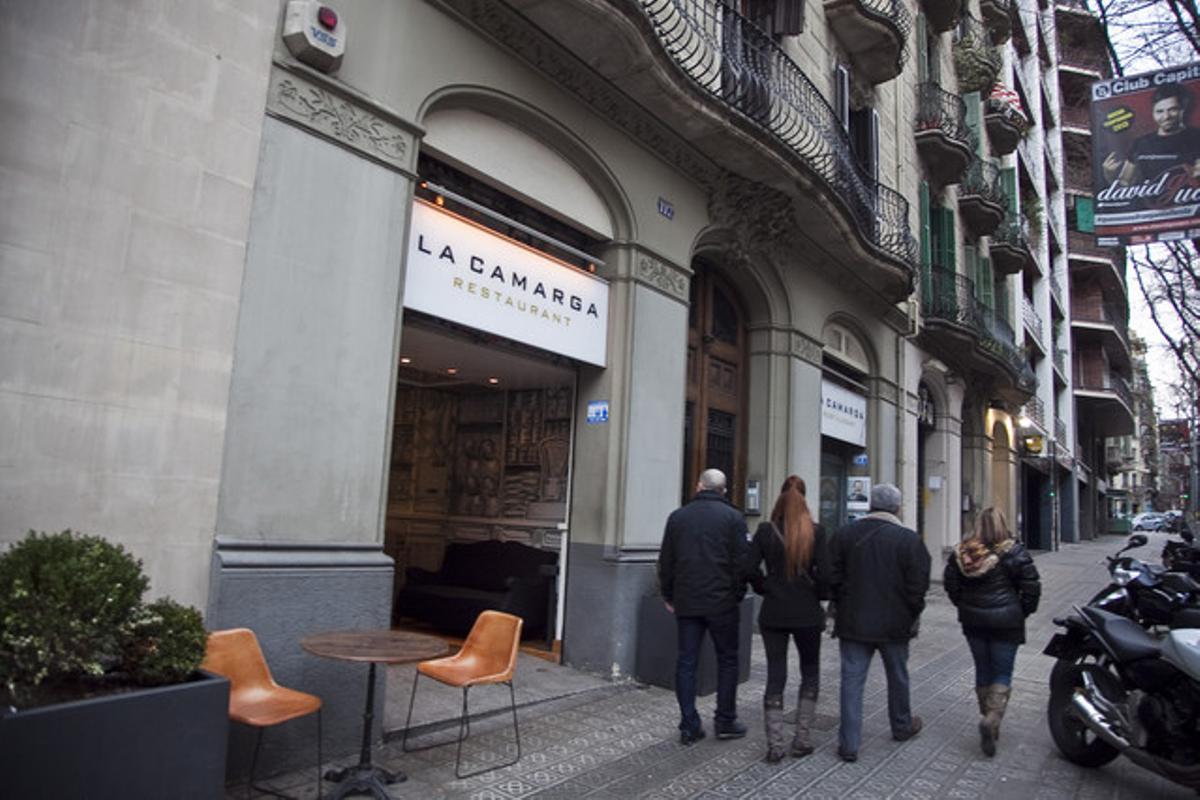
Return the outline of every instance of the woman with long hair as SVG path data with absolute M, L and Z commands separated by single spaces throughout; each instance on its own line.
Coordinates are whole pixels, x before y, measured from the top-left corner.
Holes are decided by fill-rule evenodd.
M 974 535 L 960 543 L 948 560 L 944 573 L 944 587 L 958 611 L 958 618 L 975 662 L 976 693 L 981 720 L 979 726 L 981 749 L 989 758 L 995 754 L 1000 725 L 1009 699 L 1017 649 L 1025 640 L 1025 619 L 1037 609 L 1040 596 L 1040 582 L 1038 572 L 1028 551 L 1014 539 L 1002 510 L 991 507 L 982 510 L 977 520 Z
M 827 543 L 824 529 L 814 522 L 807 503 L 805 482 L 793 474 L 786 479 L 768 520 L 759 525 L 752 540 L 746 567 L 747 578 L 757 593 L 763 597 L 758 622 L 768 661 L 766 688 L 764 694 L 764 715 L 768 748 L 765 760 L 771 763 L 778 762 L 786 754 L 783 713 L 783 693 L 787 677 L 787 654 L 789 639 L 794 642 L 800 657 L 801 677 L 796 727 L 791 747 L 792 756 L 803 757 L 814 751 L 809 736 L 818 698 L 820 646 L 825 618 L 820 603 L 826 593 L 824 580 L 828 573 Z

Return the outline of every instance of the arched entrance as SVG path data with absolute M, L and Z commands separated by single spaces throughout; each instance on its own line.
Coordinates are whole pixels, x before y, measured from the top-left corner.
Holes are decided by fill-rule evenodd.
M 1010 528 L 1015 530 L 1016 526 L 1012 504 L 1013 491 L 1012 476 L 1015 464 L 1015 457 L 1007 426 L 1001 421 L 995 421 L 992 431 L 992 465 L 990 505 L 1003 511 L 1009 522 Z
M 722 470 L 728 478 L 730 500 L 739 507 L 743 502 L 745 470 L 745 423 L 746 345 L 745 314 L 731 287 L 718 276 L 710 265 L 698 260 L 693 265 L 694 272 L 690 287 L 686 392 L 684 430 L 682 495 L 685 501 L 692 496 L 699 474 L 706 468 L 714 467 Z

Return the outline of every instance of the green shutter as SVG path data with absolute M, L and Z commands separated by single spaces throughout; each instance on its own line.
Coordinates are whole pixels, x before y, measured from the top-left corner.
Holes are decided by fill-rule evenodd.
M 1094 202 L 1093 198 L 1087 197 L 1076 197 L 1075 201 L 1076 219 L 1076 229 L 1081 232 L 1090 233 L 1094 232 Z
M 927 183 L 922 181 L 919 185 L 920 244 L 921 252 L 921 265 L 928 267 L 932 262 L 932 256 L 931 207 L 929 187 Z
M 928 39 L 926 29 L 925 18 L 923 14 L 917 14 L 916 21 L 917 57 L 918 73 L 918 81 L 922 83 L 930 80 L 929 58 Z
M 956 236 L 954 212 L 951 208 L 942 209 L 942 240 L 943 250 L 942 255 L 943 261 L 941 265 L 952 272 L 956 271 L 957 259 Z
M 1003 190 L 1008 197 L 1009 209 L 1014 218 L 1018 212 L 1018 203 L 1016 171 L 1015 167 L 1011 168 L 1005 168 L 1001 170 L 1002 186 Z
M 989 258 L 979 257 L 979 282 L 982 287 L 982 291 L 981 302 L 989 309 L 996 309 L 995 284 L 992 272 L 991 263 Z
M 981 94 L 977 91 L 961 95 L 966 107 L 966 123 L 970 132 L 978 154 L 982 155 L 983 151 Z

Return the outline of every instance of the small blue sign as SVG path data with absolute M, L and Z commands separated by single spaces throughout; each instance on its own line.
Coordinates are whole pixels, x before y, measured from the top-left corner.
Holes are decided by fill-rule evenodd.
M 607 423 L 609 416 L 609 406 L 608 401 L 589 401 L 587 409 L 587 424 L 598 424 Z
M 675 210 L 673 204 L 660 196 L 657 201 L 657 210 L 662 216 L 669 220 L 673 220 L 675 215 Z
M 865 452 L 854 456 L 852 460 L 854 465 L 862 467 L 868 465 L 868 456 Z

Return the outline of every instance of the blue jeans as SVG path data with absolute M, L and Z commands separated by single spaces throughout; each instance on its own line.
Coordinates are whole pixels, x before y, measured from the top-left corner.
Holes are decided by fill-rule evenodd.
M 1015 642 L 968 635 L 966 638 L 975 664 L 976 686 L 981 687 L 996 684 L 1011 686 L 1016 654 L 1019 644 Z
M 880 653 L 886 674 L 889 720 L 893 735 L 907 733 L 911 728 L 910 686 L 907 668 L 909 642 L 868 643 L 843 639 L 839 639 L 841 660 L 839 752 L 857 754 L 861 741 L 863 714 L 863 692 L 872 657 L 876 649 Z
M 738 675 L 738 639 L 740 616 L 739 606 L 717 615 L 696 617 L 677 617 L 678 649 L 675 689 L 681 714 L 680 731 L 692 732 L 701 728 L 701 721 L 695 707 L 696 691 L 696 677 L 700 647 L 706 629 L 712 638 L 717 660 L 717 708 L 714 716 L 718 725 L 737 720 L 736 695 Z

